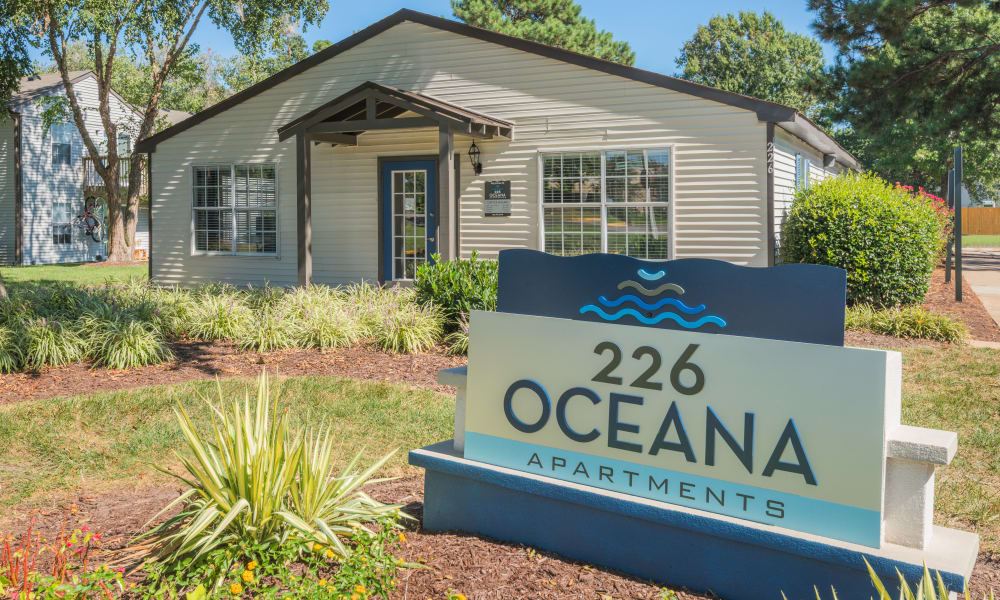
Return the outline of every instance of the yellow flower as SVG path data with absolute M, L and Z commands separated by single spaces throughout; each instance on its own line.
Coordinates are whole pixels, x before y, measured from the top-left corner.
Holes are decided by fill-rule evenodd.
M 397 558 L 396 560 L 397 564 L 403 564 L 403 560 L 401 558 Z
M 326 557 L 328 558 L 332 558 L 334 557 L 334 553 L 331 548 L 327 548 L 325 554 Z
M 238 595 L 242 593 L 243 589 L 242 585 L 238 583 L 233 583 L 230 587 L 230 592 L 234 595 Z
M 367 562 L 367 558 L 365 557 L 361 557 L 361 562 L 365 563 Z
M 252 583 L 254 579 L 254 577 L 252 571 L 246 570 L 241 574 L 241 576 L 242 580 L 247 583 Z
M 455 600 L 467 600 L 467 599 L 465 595 L 461 593 L 457 593 L 455 596 Z
M 246 570 L 252 571 L 258 566 L 256 562 L 254 561 L 250 561 L 246 566 Z
M 403 533 L 399 533 L 398 538 L 400 543 L 405 543 L 407 540 L 404 534 Z
M 314 551 L 318 552 L 322 551 L 323 548 L 321 544 L 318 543 L 314 543 L 313 548 Z
M 319 584 L 322 588 L 323 587 L 327 585 L 327 579 L 323 578 L 319 580 Z
M 355 593 L 351 595 L 351 600 L 361 600 L 361 596 L 359 594 Z
M 366 587 L 362 585 L 358 585 L 354 587 L 354 591 L 359 594 L 365 594 L 366 592 Z

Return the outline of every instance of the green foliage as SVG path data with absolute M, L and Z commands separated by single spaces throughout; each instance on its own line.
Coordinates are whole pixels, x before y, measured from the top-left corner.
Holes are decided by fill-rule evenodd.
M 354 550 L 346 557 L 338 557 L 331 549 L 320 544 L 307 544 L 292 540 L 278 544 L 262 544 L 244 541 L 233 547 L 210 552 L 200 561 L 183 560 L 172 563 L 154 562 L 145 564 L 146 579 L 134 589 L 135 596 L 144 600 L 185 596 L 189 600 L 205 600 L 217 598 L 271 600 L 322 600 L 330 598 L 387 598 L 398 586 L 397 575 L 400 569 L 415 566 L 404 563 L 393 555 L 405 540 L 392 516 L 373 521 L 371 528 L 361 527 L 354 529 L 345 542 Z M 206 588 L 204 581 L 217 583 L 210 588 Z
M 802 262 L 840 267 L 847 271 L 847 299 L 850 305 L 862 303 L 888 307 L 921 302 L 927 292 L 939 245 L 940 225 L 932 207 L 902 189 L 896 189 L 872 174 L 849 174 L 827 179 L 798 194 L 783 225 L 781 251 L 784 262 Z
M 614 40 L 612 34 L 606 31 L 598 31 L 595 22 L 582 16 L 582 8 L 573 0 L 452 0 L 452 7 L 455 17 L 471 25 L 585 54 L 631 66 L 635 61 L 635 54 L 626 42 Z
M 1000 4 L 985 2 L 909 0 L 889 3 L 876 0 L 810 0 L 809 5 L 818 14 L 813 26 L 821 38 L 837 46 L 837 62 L 816 84 L 837 107 L 832 119 L 845 122 L 849 127 L 838 134 L 838 140 L 887 180 L 905 181 L 933 190 L 942 190 L 953 145 L 961 143 L 966 151 L 966 182 L 970 188 L 1000 184 L 1000 114 L 995 91 L 1000 88 L 1000 55 L 996 41 L 1000 33 Z
M 454 355 L 467 355 L 469 348 L 469 323 L 466 315 L 462 315 L 458 321 L 457 328 L 446 336 L 444 341 L 448 349 L 448 353 Z
M 4 48 L 0 55 L 0 106 L 7 106 L 12 94 L 18 90 L 21 78 L 29 74 L 32 70 L 31 51 L 33 45 L 30 22 L 26 18 L 30 8 L 26 2 L 4 2 L 0 7 L 0 48 Z M 9 117 L 8 111 L 0 111 L 0 123 L 4 123 Z M 0 277 L 0 288 L 4 285 Z
M 181 404 L 177 408 L 177 416 L 189 453 L 174 453 L 186 472 L 180 475 L 160 469 L 188 486 L 188 490 L 162 510 L 162 514 L 179 505 L 182 510 L 149 532 L 157 560 L 172 563 L 189 559 L 194 569 L 211 553 L 244 544 L 273 547 L 295 542 L 302 546 L 317 544 L 330 549 L 331 554 L 342 559 L 350 556 L 354 548 L 340 538 L 349 537 L 358 527 L 397 515 L 399 507 L 378 503 L 361 490 L 361 486 L 379 481 L 371 477 L 392 456 L 392 452 L 364 470 L 356 470 L 360 454 L 336 474 L 331 474 L 331 457 L 335 440 L 330 429 L 317 422 L 301 435 L 290 432 L 287 413 L 271 403 L 271 388 L 266 373 L 259 378 L 255 399 L 247 392 L 242 399 L 224 397 L 220 386 L 217 406 L 210 406 L 212 421 L 209 435 L 200 433 Z M 213 587 L 223 579 L 228 567 L 214 574 Z
M 20 370 L 23 366 L 24 356 L 19 343 L 18 334 L 13 328 L 0 325 L 0 373 L 11 373 Z
M 899 597 L 894 597 L 889 592 L 885 584 L 874 570 L 869 562 L 864 558 L 865 563 L 871 580 L 878 594 L 878 600 L 946 600 L 950 598 L 949 592 L 939 572 L 935 572 L 933 578 L 925 564 L 923 575 L 913 588 L 902 573 L 897 570 L 899 578 Z M 991 590 L 988 595 L 984 594 L 984 600 L 995 600 L 995 593 Z M 967 585 L 964 591 L 964 600 L 971 600 Z M 816 600 L 823 600 L 817 588 L 815 592 Z M 832 600 L 837 600 L 836 590 L 832 590 Z M 788 599 L 782 591 L 782 599 Z
M 129 318 L 114 318 L 102 322 L 95 330 L 96 334 L 91 338 L 89 352 L 96 365 L 117 369 L 129 369 L 163 362 L 173 358 L 173 353 L 167 345 L 161 332 L 153 325 Z
M 868 305 L 857 305 L 847 309 L 845 327 L 850 330 L 865 330 L 880 334 L 903 338 L 915 338 L 962 344 L 968 336 L 968 330 L 964 323 L 942 314 L 932 312 L 915 305 L 898 308 L 882 309 L 874 308 Z
M 820 99 L 807 86 L 807 77 L 822 69 L 825 61 L 822 48 L 817 40 L 808 36 L 787 31 L 779 19 L 769 12 L 757 13 L 742 10 L 738 15 L 729 14 L 712 17 L 707 25 L 699 26 L 694 36 L 683 45 L 676 62 L 682 71 L 680 76 L 691 81 L 762 99 L 789 105 L 808 115 L 816 112 Z
M 394 353 L 415 353 L 429 350 L 440 339 L 443 328 L 443 321 L 440 311 L 431 304 L 419 305 L 410 303 L 396 309 L 385 312 L 381 326 L 376 337 L 376 343 L 379 348 Z
M 449 322 L 449 329 L 457 328 L 459 319 L 470 314 L 472 310 L 495 311 L 497 302 L 498 262 L 493 260 L 480 260 L 474 251 L 469 260 L 457 259 L 441 263 L 439 255 L 434 255 L 434 264 L 426 263 L 418 267 L 415 280 L 416 298 L 419 303 L 432 303 L 440 308 Z
M 216 293 L 207 288 L 196 296 L 196 308 L 192 315 L 192 319 L 187 332 L 192 337 L 208 341 L 227 339 L 239 339 L 242 335 L 258 325 L 254 318 L 254 313 L 247 304 L 244 295 L 224 289 Z
M 269 52 L 262 55 L 238 55 L 222 62 L 221 76 L 227 88 L 233 93 L 237 93 L 283 70 L 332 44 L 329 40 L 319 40 L 313 44 L 311 52 L 307 47 L 305 40 L 299 33 L 286 33 L 275 40 Z
M 36 370 L 48 365 L 59 366 L 79 361 L 84 355 L 84 342 L 78 333 L 60 321 L 42 318 L 27 320 L 23 327 L 23 346 L 26 366 Z

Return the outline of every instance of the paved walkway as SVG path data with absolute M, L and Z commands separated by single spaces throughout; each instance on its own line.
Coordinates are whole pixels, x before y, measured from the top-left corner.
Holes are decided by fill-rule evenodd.
M 994 321 L 1000 324 L 1000 248 L 972 248 L 963 250 L 963 277 L 978 297 Z M 1000 348 L 1000 342 L 973 342 L 973 345 L 994 348 Z

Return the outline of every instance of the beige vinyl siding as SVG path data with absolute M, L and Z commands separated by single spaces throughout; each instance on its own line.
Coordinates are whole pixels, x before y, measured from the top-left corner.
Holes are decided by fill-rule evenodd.
M 52 135 L 44 135 L 43 111 L 46 105 L 39 99 L 19 107 L 22 117 L 22 167 L 23 189 L 23 259 L 25 264 L 45 264 L 91 260 L 98 254 L 105 254 L 104 244 L 95 243 L 78 229 L 72 231 L 72 243 L 65 245 L 53 244 L 52 233 L 53 204 L 57 202 L 69 202 L 71 215 L 82 214 L 84 207 L 82 180 L 82 158 L 88 154 L 82 138 L 74 126 L 71 147 L 71 165 L 52 165 Z M 74 84 L 89 132 L 101 131 L 101 138 L 94 141 L 100 143 L 103 139 L 103 128 L 97 109 L 99 105 L 97 81 L 91 76 Z M 129 107 L 112 96 L 111 103 L 111 115 L 120 128 L 126 127 L 134 116 Z
M 774 219 L 776 263 L 780 261 L 781 230 L 788 211 L 791 207 L 796 191 L 796 155 L 800 154 L 811 162 L 810 171 L 810 183 L 816 183 L 830 176 L 838 174 L 844 169 L 838 162 L 832 168 L 824 168 L 822 154 L 804 141 L 776 127 L 775 134 L 774 173 Z
M 296 283 L 295 164 L 294 141 L 277 142 L 276 128 L 368 80 L 430 95 L 516 124 L 514 140 L 479 141 L 485 172 L 475 177 L 465 156 L 470 140 L 456 137 L 455 150 L 462 155 L 460 189 L 461 253 L 466 257 L 474 248 L 490 258 L 503 248 L 540 248 L 537 156 L 548 149 L 673 147 L 674 257 L 713 257 L 751 265 L 766 265 L 766 224 L 765 127 L 752 112 L 407 21 L 159 144 L 153 162 L 153 278 L 160 283 L 188 285 L 209 280 L 287 285 Z M 319 146 L 313 151 L 313 263 L 315 280 L 333 283 L 377 276 L 377 156 L 437 154 L 437 132 L 429 130 L 364 134 L 358 148 Z M 191 256 L 191 166 L 199 163 L 279 162 L 279 257 Z M 512 216 L 483 217 L 483 184 L 488 179 L 512 180 Z
M 0 121 L 0 265 L 8 265 L 13 264 L 15 257 L 15 179 L 16 175 L 15 154 L 15 123 L 11 117 L 3 117 Z

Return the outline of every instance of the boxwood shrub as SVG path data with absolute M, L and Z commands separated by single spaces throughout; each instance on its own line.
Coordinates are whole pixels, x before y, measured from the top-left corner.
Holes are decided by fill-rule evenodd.
M 457 330 L 462 319 L 468 315 L 471 310 L 496 310 L 497 299 L 498 261 L 479 259 L 478 254 L 473 252 L 470 259 L 458 259 L 441 263 L 439 256 L 435 255 L 433 264 L 427 263 L 418 267 L 415 280 L 416 299 L 419 304 L 430 303 L 440 308 L 447 320 L 447 327 L 450 332 Z
M 797 194 L 783 226 L 781 251 L 784 262 L 800 262 L 836 266 L 847 270 L 847 299 L 849 304 L 868 304 L 881 307 L 890 307 L 921 302 L 927 292 L 941 236 L 940 223 L 931 207 L 905 190 L 891 186 L 873 174 L 847 174 L 825 180 Z

